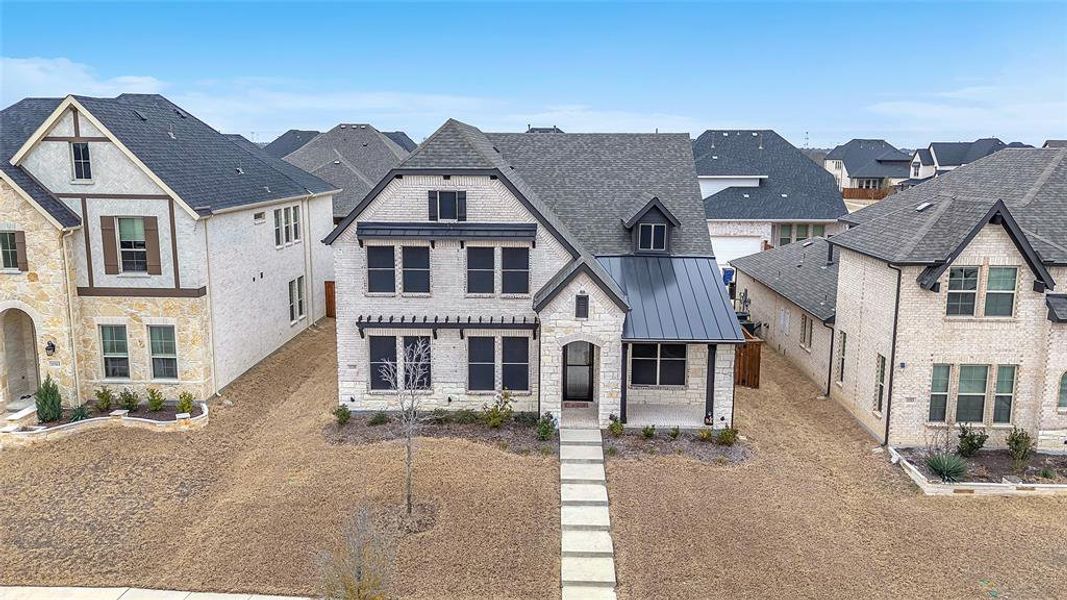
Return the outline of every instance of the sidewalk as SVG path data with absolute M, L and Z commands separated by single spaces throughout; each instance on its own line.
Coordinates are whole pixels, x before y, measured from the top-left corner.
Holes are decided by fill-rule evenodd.
M 271 595 L 176 591 L 168 590 L 153 590 L 121 587 L 103 588 L 55 587 L 31 587 L 13 586 L 11 587 L 0 587 L 0 600 L 312 600 L 307 598 Z

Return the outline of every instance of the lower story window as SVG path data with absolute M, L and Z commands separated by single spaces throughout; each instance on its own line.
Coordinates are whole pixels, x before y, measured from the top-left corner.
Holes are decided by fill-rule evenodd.
M 468 338 L 468 390 L 478 391 L 495 390 L 495 341 L 493 337 L 472 336 Z
M 993 423 L 1011 423 L 1012 406 L 1015 388 L 1016 368 L 1014 365 L 998 365 L 994 394 L 993 419 Z
M 103 360 L 104 377 L 125 379 L 130 377 L 130 371 L 126 325 L 102 325 L 100 329 Z
M 178 379 L 175 331 L 174 326 L 149 326 L 148 330 L 149 336 L 153 379 Z
M 886 367 L 886 357 L 877 354 L 876 375 L 876 385 L 875 392 L 876 396 L 875 403 L 875 409 L 878 413 L 882 412 L 885 397 Z
M 393 389 L 393 380 L 396 374 L 396 338 L 392 336 L 369 336 L 370 376 L 371 390 L 386 390 Z
M 404 384 L 406 389 L 431 389 L 431 351 L 430 338 L 426 336 L 404 336 L 404 369 L 405 375 Z
M 289 314 L 290 322 L 295 322 L 305 316 L 304 278 L 305 277 L 301 276 L 289 282 Z
M 502 383 L 504 389 L 515 391 L 529 391 L 529 337 L 502 337 Z
M 636 385 L 685 385 L 685 379 L 687 348 L 685 344 L 634 344 L 632 349 L 631 372 L 631 382 Z
M 987 389 L 988 365 L 962 365 L 959 369 L 956 415 L 956 422 L 982 422 L 984 418 L 984 407 Z
M 932 371 L 930 401 L 928 420 L 931 422 L 944 422 L 946 417 L 946 412 L 948 397 L 951 366 L 946 364 L 935 364 Z

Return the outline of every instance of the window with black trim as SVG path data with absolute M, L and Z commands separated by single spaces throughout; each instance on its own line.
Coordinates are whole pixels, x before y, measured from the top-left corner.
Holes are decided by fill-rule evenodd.
M 493 337 L 472 336 L 468 338 L 468 390 L 479 391 L 495 390 L 495 346 Z
M 407 293 L 430 293 L 430 248 L 425 246 L 407 246 L 402 248 L 402 264 L 403 270 L 402 277 L 403 291 Z
M 875 409 L 876 412 L 882 412 L 885 396 L 886 374 L 886 358 L 882 355 L 878 354 L 876 364 Z
M 372 390 L 388 390 L 393 388 L 392 383 L 382 370 L 387 364 L 396 365 L 396 338 L 392 336 L 369 336 L 370 385 Z
M 395 293 L 395 258 L 393 246 L 367 246 L 368 284 L 368 291 L 376 293 Z
M 660 223 L 640 223 L 638 233 L 638 249 L 642 251 L 666 251 L 667 243 L 667 225 Z
M 495 247 L 483 247 L 467 246 L 467 293 L 482 293 L 491 294 L 495 292 Z
M 466 221 L 466 191 L 448 191 L 430 190 L 428 194 L 429 205 L 428 216 L 430 221 Z
M 73 171 L 74 179 L 80 181 L 87 181 L 92 179 L 92 173 L 89 147 L 89 143 L 79 142 L 71 143 Z
M 846 360 L 847 340 L 847 334 L 841 330 L 839 337 L 838 354 L 838 377 L 837 379 L 838 383 L 844 383 L 845 379 Z
M 589 316 L 589 296 L 586 294 L 579 294 L 575 296 L 575 317 L 581 319 L 587 319 Z
M 1062 410 L 1067 409 L 1067 371 L 1060 378 L 1057 408 Z
M 430 389 L 432 381 L 431 374 L 431 344 L 429 336 L 406 336 L 402 339 L 404 343 L 405 371 L 405 385 L 411 385 L 411 389 Z M 420 348 L 425 348 L 425 352 L 419 352 Z M 407 360 L 413 358 L 418 360 L 411 362 Z
M 685 384 L 685 379 L 687 348 L 686 344 L 633 344 L 632 348 L 631 371 L 631 382 L 635 385 L 672 385 L 679 386 Z
M 529 248 L 523 247 L 503 247 L 502 251 L 502 292 L 506 294 L 529 294 Z
M 973 316 L 975 312 L 976 297 L 978 287 L 979 267 L 952 267 L 950 270 L 946 314 L 950 316 Z
M 502 337 L 502 384 L 504 389 L 515 391 L 529 391 L 529 337 Z

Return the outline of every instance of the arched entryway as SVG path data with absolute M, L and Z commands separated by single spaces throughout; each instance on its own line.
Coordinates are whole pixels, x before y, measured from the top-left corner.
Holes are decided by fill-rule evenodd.
M 31 405 L 39 380 L 36 334 L 33 319 L 24 311 L 14 308 L 10 308 L 0 312 L 0 412 L 13 412 Z

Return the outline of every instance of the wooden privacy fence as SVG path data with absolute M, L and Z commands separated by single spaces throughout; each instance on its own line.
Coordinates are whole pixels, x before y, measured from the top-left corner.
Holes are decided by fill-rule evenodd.
M 746 341 L 736 349 L 735 370 L 735 385 L 752 388 L 759 388 L 761 351 L 763 340 L 753 335 L 747 329 L 742 328 Z

